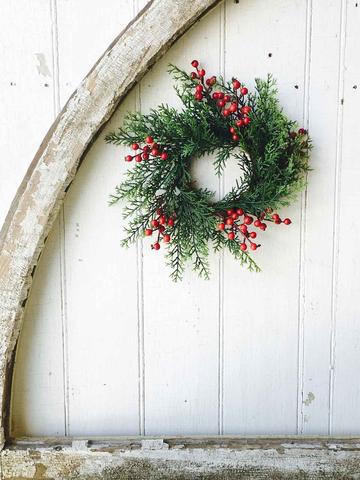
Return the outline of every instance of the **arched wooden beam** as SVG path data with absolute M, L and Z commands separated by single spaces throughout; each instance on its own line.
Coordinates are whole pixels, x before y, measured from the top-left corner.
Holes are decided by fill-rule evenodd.
M 139 14 L 113 42 L 73 94 L 45 137 L 17 193 L 0 234 L 0 443 L 0 449 L 4 446 L 12 372 L 12 367 L 16 344 L 21 327 L 22 313 L 31 283 L 32 273 L 44 244 L 44 240 L 51 227 L 66 193 L 66 189 L 73 179 L 87 147 L 130 89 L 188 28 L 208 10 L 216 4 L 218 0 L 151 0 Z

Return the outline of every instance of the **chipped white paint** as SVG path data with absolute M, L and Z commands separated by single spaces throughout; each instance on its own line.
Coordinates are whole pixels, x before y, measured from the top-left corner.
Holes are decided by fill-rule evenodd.
M 286 478 L 286 480 L 327 478 L 331 479 L 358 478 L 360 444 L 355 441 L 339 439 L 333 443 L 328 439 L 307 438 L 299 442 L 294 437 L 282 438 L 200 437 L 176 437 L 152 440 L 159 443 L 161 448 L 141 449 L 141 439 L 132 437 L 111 439 L 94 439 L 89 447 L 82 450 L 74 449 L 68 443 L 53 439 L 38 442 L 24 439 L 2 452 L 0 459 L 4 480 L 14 479 L 51 478 L 61 479 L 74 478 L 85 479 L 94 478 L 135 480 L 146 476 L 146 480 L 165 479 L 192 480 L 198 478 L 205 480 L 216 478 L 221 479 L 239 478 L 256 479 Z
M 31 273 L 43 245 L 44 240 L 58 211 L 66 189 L 74 176 L 83 153 L 92 138 L 113 112 L 120 99 L 127 93 L 129 89 L 184 31 L 205 11 L 216 2 L 209 0 L 196 0 L 190 3 L 174 0 L 165 3 L 159 0 L 149 2 L 142 14 L 120 35 L 90 72 L 70 99 L 45 138 L 24 180 L 12 205 L 1 233 L 0 242 L 1 249 L 0 260 L 0 329 L 1 333 L 0 350 L 0 446 L 4 440 L 4 415 L 8 408 L 6 404 L 6 389 L 10 382 L 8 375 L 14 349 L 21 326 L 22 309 L 31 281 Z M 22 224 L 30 206 L 32 210 L 32 218 L 35 222 L 32 230 L 26 219 L 23 230 Z M 157 20 L 162 17 L 161 26 Z

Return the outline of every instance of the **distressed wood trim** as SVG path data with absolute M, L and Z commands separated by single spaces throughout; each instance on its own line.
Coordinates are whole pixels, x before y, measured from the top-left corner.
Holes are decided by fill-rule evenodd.
M 243 437 L 217 436 L 215 437 L 159 437 L 81 438 L 20 439 L 3 449 L 0 459 L 3 480 L 47 478 L 52 479 L 111 479 L 123 480 L 142 479 L 146 480 L 243 479 L 301 480 L 314 479 L 358 479 L 360 474 L 360 438 L 318 437 Z
M 45 137 L 23 181 L 13 202 L 0 235 L 0 450 L 4 443 L 11 381 L 11 362 L 20 330 L 23 309 L 31 283 L 33 270 L 43 247 L 45 239 L 57 214 L 68 187 L 75 175 L 81 160 L 87 148 L 101 128 L 130 89 L 188 28 L 208 10 L 216 4 L 218 0 L 151 0 L 139 14 L 114 41 L 73 94 Z

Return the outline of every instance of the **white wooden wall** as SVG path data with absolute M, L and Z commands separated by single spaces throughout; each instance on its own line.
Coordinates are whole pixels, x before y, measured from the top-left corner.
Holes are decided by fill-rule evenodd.
M 188 69 L 193 57 L 203 61 L 208 72 L 237 75 L 251 87 L 254 78 L 272 72 L 278 80 L 280 98 L 288 114 L 310 129 L 314 144 L 308 190 L 285 214 L 294 220 L 290 228 L 270 228 L 264 236 L 264 248 L 255 254 L 264 271 L 257 275 L 240 268 L 229 255 L 211 257 L 213 275 L 209 283 L 198 279 L 188 270 L 182 283 L 172 284 L 160 252 L 152 252 L 147 241 L 127 251 L 119 247 L 123 224 L 120 207 L 108 208 L 107 197 L 128 167 L 123 161 L 124 150 L 103 143 L 103 133 L 89 152 L 69 192 L 61 215 L 49 238 L 36 274 L 17 354 L 12 403 L 12 431 L 14 435 L 95 434 L 360 434 L 360 309 L 358 305 L 360 278 L 359 158 L 360 62 L 358 51 L 360 32 L 360 3 L 351 0 L 225 0 L 190 30 L 133 90 L 105 130 L 115 130 L 128 110 L 140 109 L 145 112 L 163 102 L 179 105 L 166 69 L 169 62 Z M 2 0 L 0 8 L 1 109 L 0 216 L 2 220 L 23 173 L 51 121 L 98 56 L 145 2 L 134 0 L 77 0 Z M 214 188 L 221 196 L 231 185 L 237 170 L 229 164 L 224 180 L 219 182 L 208 168 L 207 160 L 200 160 L 193 170 L 200 183 Z

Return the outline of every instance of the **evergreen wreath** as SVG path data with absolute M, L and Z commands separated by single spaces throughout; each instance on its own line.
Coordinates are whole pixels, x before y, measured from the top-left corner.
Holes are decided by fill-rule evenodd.
M 123 245 L 128 246 L 144 235 L 156 237 L 151 246 L 153 250 L 159 250 L 162 244 L 167 244 L 167 258 L 174 281 L 182 277 L 185 261 L 192 260 L 194 269 L 202 277 L 209 278 L 208 252 L 211 241 L 215 252 L 226 247 L 235 258 L 251 270 L 260 271 L 249 252 L 259 249 L 256 230 L 265 231 L 269 222 L 290 225 L 290 218 L 281 219 L 274 210 L 290 203 L 304 185 L 308 165 L 310 142 L 307 131 L 302 128 L 297 130 L 296 122 L 289 120 L 282 111 L 277 98 L 276 82 L 269 74 L 266 80 L 256 79 L 253 94 L 234 77 L 230 83 L 214 76 L 205 79 L 206 73 L 197 60 L 192 60 L 195 71 L 189 74 L 170 64 L 169 71 L 177 82 L 175 89 L 184 106 L 180 112 L 168 105 L 162 105 L 148 114 L 128 113 L 122 128 L 106 137 L 106 141 L 118 145 L 122 144 L 131 147 L 133 153 L 126 155 L 125 162 L 135 161 L 135 167 L 127 172 L 125 178 L 111 197 L 110 204 L 125 200 L 124 218 L 130 217 Z M 239 177 L 234 188 L 219 201 L 214 201 L 214 193 L 207 189 L 197 187 L 189 172 L 192 159 L 207 154 L 214 154 L 213 168 L 220 177 L 230 156 L 236 157 L 239 168 Z

